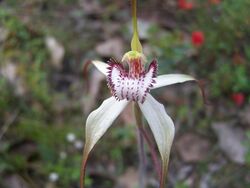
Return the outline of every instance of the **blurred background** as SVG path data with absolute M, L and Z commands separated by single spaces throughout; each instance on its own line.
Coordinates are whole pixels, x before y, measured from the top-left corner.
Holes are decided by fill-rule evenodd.
M 0 188 L 78 188 L 82 151 L 84 143 L 84 128 L 87 115 L 100 105 L 102 101 L 110 96 L 104 77 L 91 66 L 86 66 L 89 60 L 96 59 L 106 61 L 111 57 L 121 60 L 124 53 L 130 50 L 131 29 L 130 0 L 0 0 Z M 205 104 L 196 83 L 189 83 L 167 87 L 153 91 L 153 95 L 164 105 L 176 124 L 176 134 L 171 155 L 168 178 L 168 188 L 250 188 L 250 21 L 250 0 L 138 0 L 139 33 L 149 62 L 156 57 L 159 63 L 159 74 L 174 73 L 183 73 L 192 75 L 202 81 L 209 104 Z M 136 130 L 133 116 L 130 105 L 120 116 L 97 145 L 91 154 L 87 169 L 86 188 L 138 188 L 138 162 Z M 147 162 L 146 180 L 148 188 L 156 188 L 159 184 L 148 148 L 146 148 Z

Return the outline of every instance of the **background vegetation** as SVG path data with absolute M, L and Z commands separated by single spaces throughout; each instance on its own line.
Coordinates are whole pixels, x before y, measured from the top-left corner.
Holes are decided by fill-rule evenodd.
M 79 180 L 82 148 L 84 143 L 84 126 L 88 113 L 97 107 L 110 94 L 103 77 L 90 67 L 86 69 L 85 64 L 92 59 L 107 61 L 111 56 L 120 60 L 125 52 L 129 51 L 131 34 L 130 7 L 129 1 L 117 0 L 21 0 L 0 1 L 0 187 L 9 188 L 43 187 L 50 188 L 79 187 Z M 174 120 L 177 130 L 170 161 L 168 187 L 185 188 L 193 187 L 210 188 L 235 188 L 250 187 L 250 35 L 250 1 L 244 0 L 139 0 L 139 28 L 145 52 L 149 61 L 154 58 L 159 59 L 159 73 L 170 73 L 177 72 L 190 74 L 201 80 L 204 85 L 209 105 L 205 104 L 195 84 L 187 84 L 180 86 L 173 86 L 155 91 L 157 98 L 164 104 Z M 136 132 L 132 115 L 129 108 L 120 117 L 92 153 L 88 167 L 87 183 L 89 188 L 106 188 L 115 187 L 136 188 L 138 179 L 138 164 Z M 157 177 L 151 162 L 150 153 L 147 150 L 147 187 L 157 187 Z

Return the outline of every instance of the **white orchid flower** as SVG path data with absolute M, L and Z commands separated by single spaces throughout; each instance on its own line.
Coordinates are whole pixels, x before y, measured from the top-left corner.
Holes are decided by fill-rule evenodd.
M 138 104 L 150 127 L 158 147 L 162 162 L 162 170 L 163 168 L 162 176 L 165 177 L 167 169 L 168 161 L 175 131 L 174 123 L 165 110 L 163 105 L 158 102 L 154 98 L 150 93 L 150 90 L 174 84 L 190 81 L 196 81 L 193 77 L 183 74 L 169 74 L 157 76 L 157 69 L 158 65 L 156 60 L 153 60 L 149 65 L 147 70 L 145 70 L 145 59 L 142 53 L 135 51 L 130 51 L 124 55 L 123 62 L 127 63 L 129 67 L 128 73 L 124 68 L 122 64 L 112 60 L 108 64 L 100 61 L 92 61 L 93 65 L 107 77 L 108 88 L 109 87 L 112 95 L 109 99 L 104 100 L 100 107 L 95 110 L 88 116 L 86 124 L 86 138 L 84 152 L 83 166 L 85 171 L 86 162 L 89 154 L 97 142 L 104 134 L 118 116 L 123 110 L 129 102 L 134 102 Z
M 136 0 L 132 0 L 133 23 L 134 33 L 131 43 L 132 51 L 127 52 L 122 58 L 121 63 L 111 59 L 108 64 L 100 61 L 92 61 L 93 65 L 107 77 L 107 83 L 112 95 L 109 99 L 104 100 L 102 104 L 87 117 L 85 136 L 85 144 L 83 156 L 81 175 L 81 188 L 84 188 L 84 180 L 86 165 L 89 154 L 98 141 L 102 137 L 118 116 L 130 102 L 137 103 L 149 126 L 152 132 L 159 151 L 162 163 L 160 186 L 160 188 L 164 188 L 165 177 L 167 173 L 168 163 L 172 144 L 175 132 L 174 123 L 167 113 L 163 105 L 156 101 L 150 93 L 151 90 L 170 85 L 190 81 L 195 81 L 195 79 L 191 76 L 183 74 L 170 74 L 157 76 L 157 71 L 158 65 L 156 60 L 154 60 L 149 64 L 148 68 L 145 68 L 146 59 L 142 52 L 142 47 L 139 40 L 138 34 L 136 14 Z M 128 71 L 124 68 L 124 64 L 128 64 Z

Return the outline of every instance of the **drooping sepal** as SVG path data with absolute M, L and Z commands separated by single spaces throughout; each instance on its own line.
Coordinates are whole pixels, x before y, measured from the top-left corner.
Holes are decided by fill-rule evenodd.
M 129 103 L 126 100 L 118 101 L 113 97 L 110 97 L 103 102 L 99 108 L 90 113 L 90 114 L 87 119 L 86 123 L 85 142 L 84 150 L 83 154 L 82 165 L 80 181 L 81 183 L 81 188 L 84 188 L 84 180 L 86 165 L 89 154 L 95 145 L 99 140 L 105 133 L 110 126 L 111 126 L 113 122 L 126 106 Z
M 149 94 L 148 95 L 144 103 L 142 104 L 139 103 L 139 106 L 149 125 L 154 137 L 158 147 L 162 162 L 162 166 L 161 177 L 160 188 L 164 188 L 165 180 L 167 172 L 168 164 L 172 143 L 174 138 L 175 130 L 174 124 L 172 120 L 168 115 L 165 110 L 163 105 L 158 102 Z

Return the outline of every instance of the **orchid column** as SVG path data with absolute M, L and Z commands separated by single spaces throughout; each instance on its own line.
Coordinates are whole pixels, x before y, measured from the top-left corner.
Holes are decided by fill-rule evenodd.
M 131 43 L 131 51 L 125 53 L 121 61 L 117 61 L 112 59 L 106 63 L 99 61 L 92 61 L 92 64 L 107 77 L 107 84 L 110 90 L 112 96 L 104 101 L 97 109 L 90 113 L 86 120 L 85 139 L 85 147 L 84 147 L 80 181 L 81 185 L 81 188 L 84 188 L 84 179 L 87 161 L 89 154 L 95 145 L 105 133 L 125 107 L 131 102 L 135 104 L 135 112 L 137 123 L 139 130 L 143 121 L 142 119 L 142 115 L 145 117 L 151 130 L 157 145 L 161 160 L 160 179 L 159 187 L 164 188 L 167 171 L 170 152 L 175 132 L 174 123 L 165 110 L 164 106 L 155 100 L 151 94 L 150 96 L 150 90 L 169 85 L 190 81 L 195 81 L 195 79 L 189 75 L 179 74 L 170 74 L 157 76 L 158 64 L 156 60 L 152 60 L 150 64 L 146 66 L 147 61 L 142 51 L 142 47 L 138 35 L 138 31 L 136 15 L 136 0 L 132 0 L 133 27 L 134 31 Z M 124 68 L 124 64 L 128 65 L 129 69 L 128 71 Z M 147 136 L 143 134 L 147 141 Z

